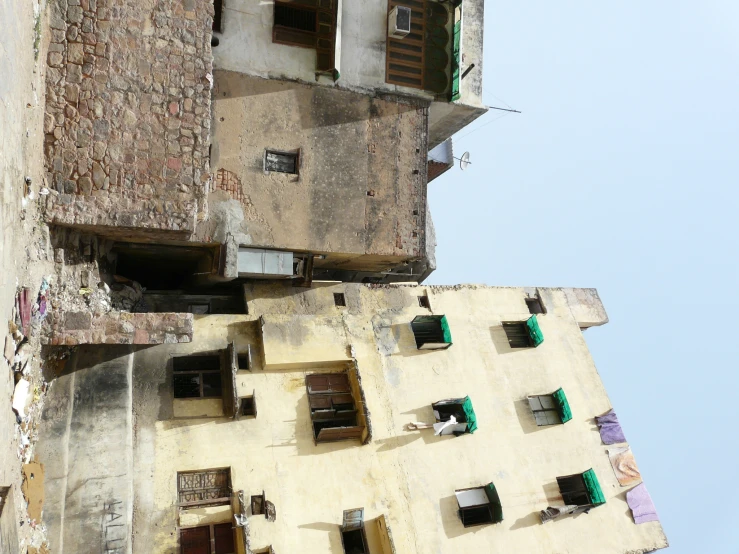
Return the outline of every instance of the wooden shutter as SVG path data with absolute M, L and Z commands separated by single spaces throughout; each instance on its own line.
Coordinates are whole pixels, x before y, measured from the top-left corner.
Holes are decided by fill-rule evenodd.
M 345 510 L 343 513 L 343 517 L 342 530 L 346 530 L 361 529 L 364 525 L 364 508 L 359 508 L 357 509 Z
M 215 32 L 222 32 L 222 20 L 223 0 L 214 0 L 214 16 L 213 20 L 212 29 Z
M 211 554 L 210 535 L 210 530 L 209 526 L 181 529 L 180 536 L 181 554 Z
M 351 391 L 349 384 L 348 376 L 345 372 L 340 374 L 314 374 L 306 376 L 306 382 L 309 394 L 324 393 L 350 393 Z
M 426 0 L 388 0 L 388 17 L 391 10 L 397 6 L 403 6 L 411 9 L 411 32 L 401 40 L 388 37 L 387 42 L 386 67 L 386 82 L 393 84 L 422 89 L 424 88 L 424 81 L 423 77 L 425 57 L 424 50 L 425 34 Z
M 362 433 L 363 427 L 357 426 L 350 427 L 339 427 L 325 428 L 320 430 L 316 439 L 317 442 L 327 442 L 351 439 L 360 439 Z
M 316 38 L 317 66 L 317 71 L 330 71 L 335 69 L 335 38 L 338 0 L 318 0 L 317 19 L 317 34 Z
M 234 534 L 231 522 L 227 523 L 219 524 L 214 525 L 214 538 L 215 554 L 233 554 L 236 552 L 235 547 Z
M 222 386 L 223 410 L 226 417 L 234 418 L 238 412 L 239 404 L 237 394 L 236 373 L 238 369 L 238 357 L 233 342 L 230 342 L 226 350 L 225 359 L 222 365 Z

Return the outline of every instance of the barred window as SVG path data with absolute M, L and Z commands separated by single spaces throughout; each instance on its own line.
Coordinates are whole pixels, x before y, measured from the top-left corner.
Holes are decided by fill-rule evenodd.
M 230 473 L 230 468 L 219 468 L 197 471 L 177 472 L 178 505 L 182 507 L 230 505 L 231 488 Z

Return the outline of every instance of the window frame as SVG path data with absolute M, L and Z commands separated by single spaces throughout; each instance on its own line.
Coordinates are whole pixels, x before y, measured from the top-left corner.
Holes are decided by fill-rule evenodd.
M 345 293 L 341 292 L 343 293 L 333 293 L 334 303 L 335 307 L 345 307 L 347 306 Z
M 275 0 L 273 8 L 273 16 L 272 43 L 305 48 L 315 49 L 318 32 L 318 8 L 304 5 L 296 5 L 290 2 L 279 0 Z M 276 11 L 278 7 L 298 11 L 313 12 L 315 20 L 315 28 L 311 31 L 279 24 L 276 23 Z M 295 33 L 295 36 L 301 36 L 305 37 L 305 43 L 288 40 L 282 40 L 278 38 L 280 30 L 286 31 L 290 33 Z
M 199 470 L 178 471 L 176 475 L 177 501 L 177 506 L 181 508 L 204 507 L 227 505 L 231 505 L 232 488 L 230 467 L 222 467 Z M 189 475 L 198 475 L 207 476 L 207 474 L 213 474 L 225 477 L 225 484 L 217 486 L 213 486 L 185 489 L 181 488 L 182 479 Z M 228 491 L 228 496 L 221 496 L 190 501 L 182 501 L 183 495 L 203 493 L 210 490 L 216 490 L 217 492 Z
M 565 505 L 587 506 L 591 505 L 584 479 L 582 473 L 556 477 L 557 483 Z M 580 498 L 584 498 L 585 502 L 578 502 Z M 566 490 L 562 491 L 564 483 Z M 572 487 L 566 485 L 576 485 Z
M 348 373 L 317 373 L 306 375 L 306 387 L 311 425 L 315 442 L 320 443 L 354 439 L 361 440 L 361 436 L 364 426 L 359 424 L 359 409 L 357 400 L 352 391 Z M 319 388 L 314 388 L 314 384 L 317 377 L 327 377 L 325 385 L 318 385 Z M 322 437 L 322 432 L 328 429 L 337 430 L 325 434 L 329 437 Z
M 530 336 L 528 329 L 526 326 L 526 321 L 506 321 L 501 323 L 510 347 L 512 349 L 533 348 L 534 346 L 533 341 Z M 516 330 L 516 332 L 512 338 L 507 329 Z M 525 345 L 520 335 L 521 331 L 525 337 Z M 514 345 L 511 341 L 519 341 Z
M 245 396 L 239 398 L 240 402 L 239 409 L 239 413 L 241 417 L 253 418 L 257 418 L 257 410 L 255 389 L 251 395 Z M 249 402 L 251 402 L 251 408 L 247 410 Z
M 179 400 L 197 400 L 223 398 L 224 382 L 223 384 L 222 365 L 223 361 L 220 355 L 204 354 L 194 354 L 196 355 L 177 356 L 173 357 L 173 375 L 172 382 L 174 399 Z M 178 396 L 176 383 L 177 377 L 184 375 L 197 375 L 199 379 L 199 392 L 198 396 Z M 178 362 L 175 360 L 185 359 L 189 359 L 193 365 L 197 365 L 194 360 L 197 358 L 218 358 L 218 369 L 177 369 Z M 204 375 L 218 375 L 219 386 L 219 390 L 218 394 L 205 396 L 205 392 Z
M 562 419 L 558 410 L 552 394 L 544 394 L 542 395 L 529 395 L 527 398 L 530 407 L 534 416 L 537 426 L 541 427 L 562 424 Z M 540 420 L 536 416 L 537 413 L 546 413 L 546 423 L 540 423 Z M 532 399 L 536 399 L 541 407 L 541 409 L 536 409 L 531 402 Z M 545 408 L 541 400 L 546 398 L 552 407 Z M 553 424 L 549 420 L 549 413 L 552 412 L 556 420 Z
M 462 507 L 458 505 L 458 514 L 462 523 L 465 528 L 483 525 L 494 524 L 493 506 L 489 499 L 487 503 Z M 486 509 L 486 517 L 489 517 L 489 520 L 481 521 L 476 521 L 472 523 L 466 523 L 464 515 L 465 512 L 481 511 Z M 480 487 L 472 487 L 461 489 L 455 489 L 455 496 L 456 498 L 456 493 L 473 490 L 481 490 L 485 495 L 485 486 Z
M 275 173 L 290 175 L 300 175 L 300 170 L 301 153 L 300 149 L 293 151 L 288 151 L 266 148 L 263 159 L 263 169 L 266 174 Z M 268 162 L 269 153 L 276 156 L 287 156 L 293 158 L 293 163 L 294 171 L 282 171 L 278 169 L 270 169 Z

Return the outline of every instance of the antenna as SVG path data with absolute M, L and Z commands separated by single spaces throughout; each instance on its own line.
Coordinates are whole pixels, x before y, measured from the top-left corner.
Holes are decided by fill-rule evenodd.
M 459 160 L 460 164 L 460 169 L 463 171 L 471 164 L 470 159 L 470 152 L 466 152 L 462 154 L 461 158 L 456 158 L 456 157 L 453 159 Z

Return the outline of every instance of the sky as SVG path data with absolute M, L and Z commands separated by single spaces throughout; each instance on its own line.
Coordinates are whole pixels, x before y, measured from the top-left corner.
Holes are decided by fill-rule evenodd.
M 739 554 L 739 527 L 736 523 L 739 457 L 739 371 L 733 315 L 739 308 L 739 32 L 739 1 L 625 0 L 618 2 L 528 0 L 520 2 L 485 0 L 484 104 L 519 109 L 520 115 L 492 110 L 455 136 L 455 156 L 469 150 L 472 163 L 464 173 L 456 167 L 429 184 L 429 200 L 437 234 L 437 269 L 426 282 L 430 284 L 473 283 L 507 286 L 570 286 L 598 288 L 611 322 L 585 332 L 586 340 L 658 511 L 670 544 L 669 554 Z

